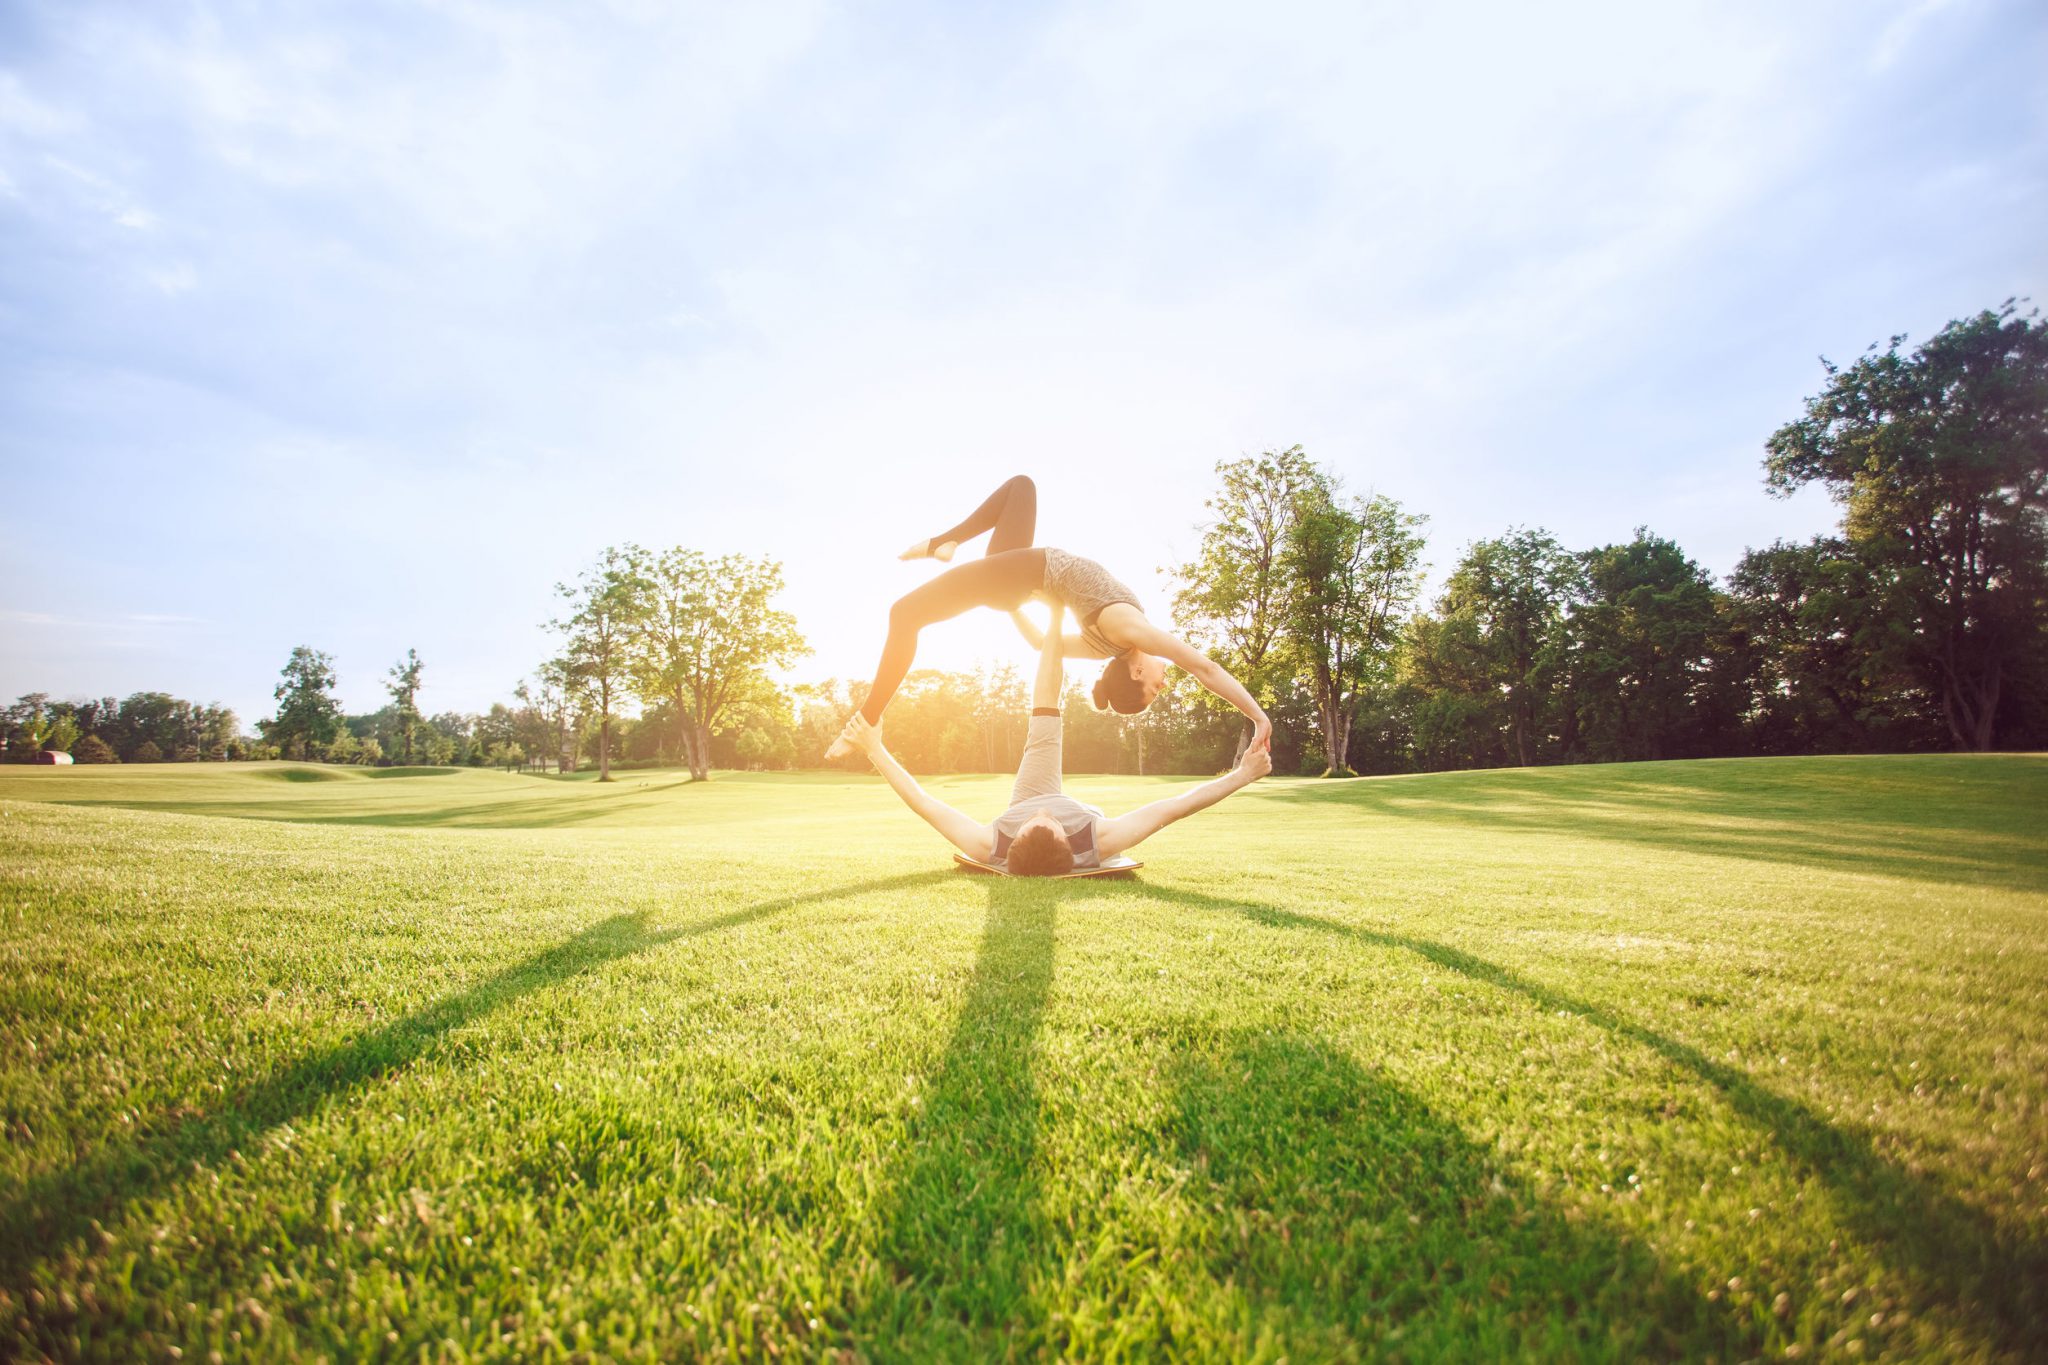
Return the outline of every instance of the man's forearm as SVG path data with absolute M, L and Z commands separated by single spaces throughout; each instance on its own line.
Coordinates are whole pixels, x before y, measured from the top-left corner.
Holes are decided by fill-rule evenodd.
M 875 768 L 905 804 L 922 816 L 926 814 L 924 807 L 931 799 L 917 782 L 887 750 L 878 746 L 868 753 Z
M 987 860 L 992 850 L 991 827 L 976 822 L 966 815 L 927 793 L 886 749 L 878 743 L 867 749 L 871 762 L 905 804 L 939 834 L 971 858 Z
M 1214 779 L 1193 789 L 1183 797 L 1186 804 L 1183 814 L 1192 814 L 1215 804 L 1247 786 L 1253 779 L 1246 776 L 1242 770 L 1238 769 Z
M 1156 801 L 1108 822 L 1098 843 L 1106 856 L 1113 856 L 1135 846 L 1167 826 L 1219 802 L 1255 780 L 1241 768 L 1187 791 Z

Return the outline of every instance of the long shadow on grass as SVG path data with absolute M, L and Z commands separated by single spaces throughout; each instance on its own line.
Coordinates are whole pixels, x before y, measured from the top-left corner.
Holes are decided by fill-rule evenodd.
M 602 788 L 579 789 L 578 795 L 508 798 L 418 811 L 362 811 L 351 797 L 344 808 L 324 808 L 317 797 L 305 803 L 72 799 L 51 804 L 92 807 L 110 806 L 123 809 L 163 813 L 199 815 L 277 823 L 405 828 L 543 829 L 572 827 L 663 804 L 654 797 L 675 788 L 693 785 L 686 779 L 632 790 L 614 798 Z
M 907 1357 L 984 1357 L 1027 1349 L 1036 1324 L 1032 1310 L 1032 1273 L 1046 1247 L 1036 1166 L 1039 1102 L 1033 1078 L 1037 1038 L 1052 979 L 1055 911 L 1060 884 L 989 878 L 986 928 L 967 993 L 945 1051 L 924 1090 L 922 1111 L 910 1126 L 904 1158 L 892 1177 L 879 1254 L 889 1282 L 860 1314 L 863 1329 Z
M 2048 889 L 2048 845 L 2039 840 L 2035 813 L 2048 798 L 2048 759 L 2000 754 L 1989 768 L 1978 756 L 1646 763 L 1284 785 L 1261 789 L 1266 799 L 1322 805 L 1350 805 L 1372 815 L 1506 831 L 1589 837 L 1682 852 L 1945 883 L 2037 891 Z
M 1296 1359 L 1347 1359 L 1365 1347 L 1395 1358 L 1624 1360 L 1751 1356 L 1767 1344 L 1733 1314 L 1718 1312 L 1642 1244 L 1549 1207 L 1539 1193 L 1499 1171 L 1485 1147 L 1409 1093 L 1313 1035 L 1231 1032 L 1204 1046 L 1186 1042 L 1170 1068 L 1175 1097 L 1167 1133 L 1171 1160 L 1189 1176 L 1180 1200 L 1188 1211 L 1161 1256 L 1208 1281 L 1188 1309 L 1239 1359 L 1282 1347 Z M 1165 1347 L 1185 1346 L 1170 1315 L 1156 1326 Z
M 249 1145 L 278 1125 L 299 1120 L 336 1097 L 391 1076 L 431 1053 L 441 1037 L 525 995 L 665 944 L 728 930 L 811 903 L 933 884 L 949 874 L 929 872 L 877 879 L 769 900 L 674 928 L 650 929 L 641 915 L 616 914 L 463 990 L 380 1028 L 306 1054 L 207 1110 L 185 1110 L 148 1119 L 140 1136 L 98 1149 L 68 1168 L 31 1178 L 0 1207 L 0 1280 L 19 1286 L 29 1268 L 135 1199 L 155 1193 Z
M 1123 894 L 1118 888 L 989 879 L 987 924 L 966 995 L 889 1185 L 877 1251 L 886 1279 L 854 1313 L 862 1337 L 889 1358 L 1007 1358 L 1091 1352 L 1090 1332 L 1104 1330 L 1123 1345 L 1256 1351 L 1280 1341 L 1301 1358 L 1342 1357 L 1376 1341 L 1390 1354 L 1447 1352 L 1467 1357 L 1635 1358 L 1740 1346 L 1739 1323 L 1721 1317 L 1640 1245 L 1566 1220 L 1520 1186 L 1494 1185 L 1484 1150 L 1419 1102 L 1315 1039 L 1239 1037 L 1218 1052 L 1182 1055 L 1171 1068 L 1177 1103 L 1167 1139 L 1209 1186 L 1196 1227 L 1173 1253 L 1194 1257 L 1209 1284 L 1194 1312 L 1208 1321 L 1191 1336 L 1183 1311 L 1144 1290 L 1153 1272 L 1087 1256 L 1088 1230 L 1053 1228 L 1042 1206 L 1041 1104 L 1033 1073 L 1053 974 L 1058 906 Z M 1075 1255 L 1085 1262 L 1083 1292 L 1125 1306 L 1115 1322 L 1065 1322 L 1045 1299 L 1046 1281 Z M 1213 1315 L 1210 1300 L 1233 1296 L 1241 1301 Z M 1131 1334 L 1138 1317 L 1161 1316 Z
M 1802 1102 L 1774 1093 L 1742 1071 L 1712 1059 L 1696 1048 L 1459 949 L 1434 941 L 1360 927 L 1267 905 L 1228 899 L 1148 882 L 1143 892 L 1159 901 L 1242 916 L 1277 929 L 1308 930 L 1378 947 L 1405 950 L 1474 980 L 1522 995 L 1552 1012 L 1565 1012 L 1650 1051 L 1716 1088 L 1736 1113 L 1769 1134 L 1786 1155 L 1819 1178 L 1828 1191 L 1835 1214 L 1898 1272 L 1935 1293 L 1965 1316 L 1985 1321 L 2002 1345 L 2039 1352 L 2048 1341 L 2048 1250 L 2036 1239 L 2014 1236 L 1982 1212 L 1922 1176 L 1904 1170 L 1878 1153 L 1867 1135 L 1840 1128 Z

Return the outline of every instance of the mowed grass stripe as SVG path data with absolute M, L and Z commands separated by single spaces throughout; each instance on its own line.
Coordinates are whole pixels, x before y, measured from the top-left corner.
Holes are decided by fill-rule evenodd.
M 277 765 L 0 773 L 0 1059 L 0 1353 L 115 1359 L 179 1348 L 239 1358 L 732 1354 L 1261 1358 L 1721 1355 L 1827 1351 L 2022 1359 L 2043 1349 L 2044 1118 L 2048 761 L 2002 756 L 1655 764 L 1325 783 L 1272 781 L 1154 840 L 1138 882 L 1045 886 L 953 876 L 940 846 L 872 780 L 634 772 L 614 786 L 477 772 L 284 779 Z M 1159 793 L 1165 780 L 1076 777 L 1072 788 L 1114 810 Z M 1005 778 L 940 779 L 949 801 L 992 814 Z

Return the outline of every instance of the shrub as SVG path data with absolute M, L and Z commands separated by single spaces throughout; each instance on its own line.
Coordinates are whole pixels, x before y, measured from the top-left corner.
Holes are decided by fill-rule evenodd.
M 130 761 L 137 763 L 156 763 L 162 761 L 162 752 L 155 742 L 149 740 L 145 740 L 134 749 L 130 756 Z
M 121 762 L 119 757 L 107 743 L 97 735 L 89 734 L 81 738 L 71 750 L 75 762 L 80 764 L 97 763 L 101 764 Z

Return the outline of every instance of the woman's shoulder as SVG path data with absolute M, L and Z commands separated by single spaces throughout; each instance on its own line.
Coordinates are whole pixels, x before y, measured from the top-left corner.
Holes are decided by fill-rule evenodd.
M 1122 649 L 1148 646 L 1166 634 L 1152 623 L 1140 607 L 1131 602 L 1117 601 L 1106 604 L 1097 615 L 1094 627 L 1106 640 Z

